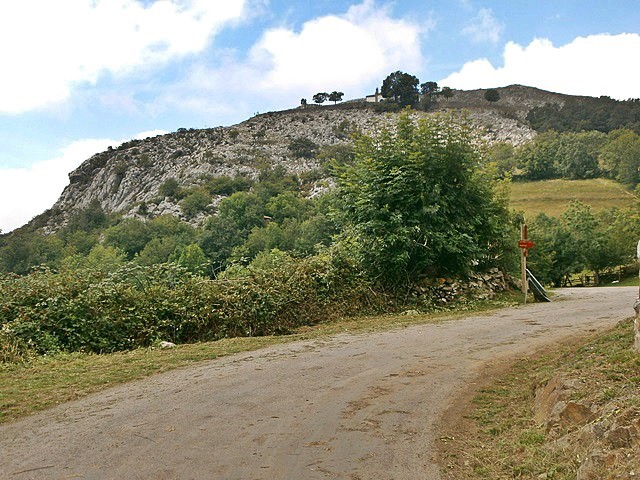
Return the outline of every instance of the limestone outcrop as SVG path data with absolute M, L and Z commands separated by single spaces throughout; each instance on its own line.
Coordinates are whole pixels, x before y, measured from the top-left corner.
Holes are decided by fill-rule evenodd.
M 331 149 L 350 144 L 353 132 L 369 133 L 394 122 L 399 113 L 388 113 L 363 101 L 353 101 L 335 106 L 309 106 L 258 115 L 234 126 L 199 129 L 180 129 L 176 132 L 140 140 L 133 140 L 94 155 L 69 174 L 70 182 L 44 220 L 45 230 L 55 231 L 65 224 L 73 213 L 97 200 L 106 212 L 117 212 L 127 216 L 137 215 L 140 205 L 144 205 L 145 215 L 171 214 L 193 223 L 200 223 L 204 218 L 186 218 L 176 200 L 158 195 L 160 186 L 169 179 L 175 179 L 180 187 L 187 188 L 197 185 L 209 177 L 243 175 L 254 178 L 263 167 L 282 166 L 288 173 L 313 174 L 314 181 L 309 194 L 317 193 L 331 186 L 323 165 L 332 154 Z M 482 98 L 482 91 L 455 91 L 454 98 L 437 100 L 427 112 L 413 110 L 411 114 L 416 117 L 444 110 L 460 112 L 478 127 L 479 137 L 489 142 L 504 141 L 517 145 L 532 139 L 536 134 L 524 120 L 529 109 L 547 103 L 561 103 L 563 96 L 527 87 L 512 86 L 500 89 L 501 101 L 490 103 Z M 292 143 L 302 138 L 316 149 L 313 156 L 292 150 Z M 215 212 L 215 203 L 221 199 L 214 199 L 210 209 Z

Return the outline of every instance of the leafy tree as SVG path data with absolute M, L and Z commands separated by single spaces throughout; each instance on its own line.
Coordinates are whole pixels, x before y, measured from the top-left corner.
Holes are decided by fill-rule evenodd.
M 424 83 L 420 84 L 421 89 L 420 93 L 423 95 L 427 95 L 427 96 L 431 97 L 439 93 L 440 92 L 440 88 L 437 83 L 433 81 L 429 81 Z
M 558 136 L 555 132 L 544 132 L 536 137 L 533 142 L 526 143 L 517 149 L 516 153 L 516 157 L 522 171 L 522 175 L 525 179 L 532 180 L 540 180 L 558 178 L 557 164 Z
M 178 246 L 178 244 L 174 238 L 170 236 L 165 237 L 156 237 L 151 239 L 134 259 L 135 262 L 139 264 L 148 266 L 167 262 Z
M 267 252 L 277 248 L 284 251 L 293 249 L 293 243 L 291 238 L 287 239 L 283 230 L 279 224 L 273 222 L 264 227 L 254 227 L 250 233 L 246 241 L 241 245 L 235 248 L 232 253 L 232 259 L 240 262 L 247 263 L 254 258 L 261 252 Z
M 277 195 L 269 200 L 266 205 L 267 214 L 275 221 L 280 222 L 287 218 L 292 218 L 301 219 L 306 217 L 311 208 L 311 201 L 303 197 L 299 194 L 290 191 L 286 191 Z
M 104 244 L 119 248 L 127 254 L 128 259 L 132 259 L 135 254 L 139 253 L 152 238 L 152 233 L 147 223 L 135 218 L 126 218 L 116 225 L 105 230 L 104 235 Z
M 490 102 L 496 102 L 500 100 L 500 95 L 497 89 L 489 89 L 485 91 L 484 96 L 485 100 L 489 101 Z
M 323 103 L 328 99 L 329 95 L 328 93 L 324 92 L 319 92 L 312 96 L 314 102 L 318 104 L 322 104 Z
M 18 274 L 26 274 L 34 267 L 41 265 L 56 265 L 65 255 L 64 242 L 58 236 L 52 235 L 42 235 L 34 232 L 22 231 L 18 231 L 8 234 L 0 240 L 0 271 L 11 272 Z
M 262 225 L 266 210 L 263 202 L 256 194 L 247 192 L 236 192 L 222 201 L 219 206 L 219 212 L 218 217 L 221 222 L 228 222 L 236 228 L 237 228 L 241 236 L 246 236 L 253 227 Z
M 631 130 L 625 129 L 612 131 L 608 136 L 608 142 L 602 149 L 599 159 L 600 164 L 603 170 L 612 178 L 628 186 L 633 187 L 640 182 L 640 136 Z
M 212 177 L 208 179 L 204 185 L 204 188 L 212 195 L 222 195 L 227 196 L 238 191 L 245 191 L 249 190 L 253 182 L 249 179 L 243 176 L 237 176 L 233 177 L 225 176 L 220 176 L 218 177 Z
M 356 164 L 344 169 L 338 177 L 340 218 L 346 227 L 342 237 L 344 242 L 351 238 L 357 239 L 359 259 L 371 276 L 384 285 L 394 287 L 405 285 L 427 275 L 461 274 L 469 271 L 476 262 L 493 263 L 504 251 L 504 240 L 510 227 L 505 199 L 497 195 L 492 181 L 477 168 L 481 158 L 474 146 L 469 127 L 453 122 L 452 117 L 421 118 L 416 125 L 405 114 L 399 121 L 395 131 L 383 130 L 374 137 L 363 136 L 356 142 Z
M 594 131 L 593 132 L 567 133 L 561 134 L 558 138 L 556 155 L 558 172 L 562 178 L 571 179 L 581 179 L 596 178 L 600 175 L 598 164 L 598 157 L 601 149 L 606 140 L 606 136 L 600 132 Z
M 444 98 L 448 100 L 454 96 L 453 90 L 449 87 L 445 86 L 446 87 L 442 87 L 441 94 Z
M 86 255 L 99 241 L 99 231 L 93 231 L 89 232 L 82 230 L 69 231 L 68 229 L 63 229 L 58 236 L 63 239 L 66 245 L 66 251 L 73 254 L 77 254 Z
M 147 224 L 151 238 L 157 238 L 172 237 L 181 244 L 186 245 L 194 241 L 196 234 L 195 229 L 185 222 L 170 214 L 165 214 L 148 221 Z
M 196 244 L 189 244 L 181 252 L 176 262 L 181 266 L 185 268 L 190 272 L 197 275 L 203 275 L 207 274 L 209 267 L 209 262 L 202 249 Z
M 598 275 L 604 269 L 618 264 L 618 259 L 614 257 L 614 252 L 610 245 L 607 237 L 603 235 L 602 226 L 593 213 L 590 206 L 575 200 L 562 215 L 562 220 L 566 227 L 571 232 L 572 242 L 564 249 L 569 250 L 576 259 L 576 263 L 594 272 L 596 277 L 596 285 L 598 282 Z
M 515 154 L 515 150 L 512 144 L 508 142 L 498 142 L 487 147 L 487 157 L 490 167 L 495 169 L 496 175 L 499 177 L 504 177 L 514 174 L 518 165 L 518 160 Z
M 631 264 L 636 261 L 636 252 L 637 242 L 640 237 L 640 214 L 637 209 L 622 210 L 617 208 L 613 208 L 598 213 L 597 217 L 600 224 L 600 229 L 602 237 L 607 240 L 607 247 L 613 263 L 608 267 Z
M 401 106 L 415 105 L 418 101 L 418 87 L 419 81 L 417 77 L 401 71 L 397 71 L 388 75 L 383 82 L 381 90 L 381 94 L 386 98 L 392 98 L 395 102 Z
M 337 102 L 342 101 L 343 96 L 344 94 L 343 92 L 333 91 L 328 96 L 328 100 L 334 102 L 334 106 Z
M 335 225 L 327 215 L 319 213 L 318 214 L 305 220 L 298 225 L 291 224 L 296 227 L 296 234 L 294 246 L 294 250 L 302 255 L 311 255 L 320 246 L 330 246 L 332 237 L 338 233 Z M 290 226 L 285 224 L 283 227 L 286 231 Z
M 329 164 L 325 165 L 325 169 L 330 169 L 332 165 L 345 165 L 353 162 L 354 156 L 353 146 L 349 143 L 342 144 L 330 145 L 323 146 L 318 155 L 318 159 Z
M 92 199 L 88 206 L 78 211 L 72 215 L 65 230 L 69 232 L 80 231 L 88 232 L 105 227 L 108 223 L 108 218 L 99 200 L 97 199 Z
M 219 216 L 214 216 L 208 219 L 206 223 L 198 244 L 209 261 L 212 269 L 215 272 L 223 270 L 226 266 L 234 248 L 243 243 L 246 235 L 238 226 L 233 219 L 228 216 L 223 217 Z
M 253 193 L 264 203 L 268 202 L 270 198 L 286 191 L 299 191 L 299 182 L 297 176 L 288 173 L 285 167 L 280 164 L 274 167 L 261 170 L 259 174 L 258 181 L 253 189 Z
M 115 247 L 96 244 L 87 255 L 78 254 L 67 257 L 61 262 L 63 267 L 74 270 L 87 268 L 92 270 L 106 273 L 113 272 L 126 263 L 127 260 L 125 252 Z
M 606 133 L 619 129 L 629 129 L 640 134 L 640 99 L 632 99 L 624 101 L 617 101 L 607 97 L 594 98 L 586 97 L 567 97 L 561 106 L 553 103 L 531 109 L 527 115 L 527 119 L 535 130 L 540 131 L 554 130 L 560 132 L 572 131 L 576 132 L 594 130 Z
M 211 201 L 211 198 L 208 192 L 202 187 L 194 187 L 196 188 L 189 189 L 187 194 L 180 202 L 180 206 L 183 213 L 189 218 L 195 217 L 198 213 L 206 211 Z
M 529 237 L 535 241 L 535 247 L 529 251 L 528 262 L 528 267 L 541 282 L 559 287 L 561 286 L 566 275 L 582 270 L 583 266 L 580 260 L 575 254 L 572 244 L 573 240 L 570 232 L 558 218 L 548 216 L 542 213 L 529 223 Z
M 634 257 L 635 247 L 640 231 L 637 215 L 614 209 L 595 215 L 591 210 L 590 206 L 575 200 L 559 219 L 540 214 L 530 225 L 530 236 L 536 243 L 535 248 L 530 251 L 529 260 L 530 267 L 543 281 L 559 287 L 566 276 L 588 270 L 594 272 L 597 283 L 600 272 L 626 263 Z

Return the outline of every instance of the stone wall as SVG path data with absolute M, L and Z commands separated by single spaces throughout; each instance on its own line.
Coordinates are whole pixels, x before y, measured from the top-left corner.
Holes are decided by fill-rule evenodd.
M 498 292 L 505 291 L 510 289 L 511 281 L 509 276 L 497 268 L 493 268 L 485 273 L 474 273 L 467 279 L 440 278 L 430 279 L 425 279 L 413 289 L 412 294 L 414 297 L 422 301 L 439 305 L 445 305 L 455 301 L 464 299 L 469 300 L 484 300 L 492 298 Z

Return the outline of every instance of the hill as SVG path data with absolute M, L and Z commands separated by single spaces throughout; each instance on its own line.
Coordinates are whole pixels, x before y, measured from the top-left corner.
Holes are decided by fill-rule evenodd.
M 194 225 L 200 225 L 224 196 L 224 192 L 199 199 L 200 211 L 186 211 L 178 199 L 166 194 L 162 187 L 168 182 L 185 191 L 201 186 L 212 178 L 223 176 L 255 179 L 266 168 L 279 168 L 305 179 L 305 195 L 313 196 L 331 184 L 326 168 L 327 161 L 348 155 L 351 134 L 359 131 L 367 134 L 383 125 L 392 124 L 399 113 L 387 104 L 371 104 L 361 99 L 334 106 L 310 105 L 293 109 L 259 115 L 233 126 L 202 129 L 180 129 L 176 132 L 141 140 L 133 140 L 94 155 L 69 174 L 70 182 L 52 208 L 36 218 L 26 228 L 30 230 L 44 228 L 45 232 L 57 231 L 67 223 L 73 214 L 97 202 L 106 213 L 116 213 L 129 217 L 152 218 L 165 214 L 171 214 Z M 487 90 L 453 91 L 452 98 L 436 97 L 426 105 L 427 111 L 413 110 L 413 115 L 428 115 L 443 110 L 465 112 L 487 142 L 506 142 L 519 146 L 535 137 L 536 132 L 530 121 L 532 113 L 536 113 L 538 121 L 546 110 L 557 116 L 566 105 L 594 105 L 611 110 L 620 103 L 627 110 L 636 112 L 637 102 L 616 102 L 611 100 L 569 96 L 519 85 L 496 89 L 500 101 L 489 102 L 484 98 Z

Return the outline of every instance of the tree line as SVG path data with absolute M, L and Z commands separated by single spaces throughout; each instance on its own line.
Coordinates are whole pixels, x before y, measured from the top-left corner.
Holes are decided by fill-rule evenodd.
M 561 178 L 570 180 L 598 178 L 610 178 L 630 188 L 635 188 L 640 181 L 640 135 L 629 129 L 618 129 L 606 134 L 598 131 L 568 132 L 560 133 L 553 131 L 542 132 L 531 141 L 515 147 L 507 143 L 498 143 L 491 147 L 489 155 L 500 175 L 508 175 L 517 180 L 544 180 Z

